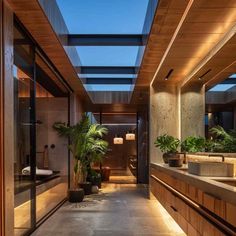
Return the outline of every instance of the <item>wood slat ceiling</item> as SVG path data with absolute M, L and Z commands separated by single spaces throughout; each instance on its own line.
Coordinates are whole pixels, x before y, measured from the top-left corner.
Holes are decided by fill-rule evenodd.
M 158 4 L 151 31 L 145 51 L 141 66 L 132 98 L 132 103 L 140 102 L 139 101 L 140 94 L 147 93 L 150 83 L 161 60 L 168 46 L 181 18 L 188 3 L 188 0 L 179 1 L 171 0 L 160 0 Z
M 198 83 L 205 84 L 206 86 L 206 90 L 221 82 L 236 72 L 236 35 L 234 35 L 221 49 L 221 50 L 216 53 L 202 68 L 193 75 L 185 86 L 190 86 L 194 83 Z M 205 73 L 205 72 L 210 69 L 212 70 L 205 76 L 200 80 L 199 79 L 200 76 Z
M 186 78 L 223 37 L 225 33 L 231 29 L 236 23 L 236 1 L 232 0 L 227 1 L 217 0 L 212 1 L 204 0 L 193 1 L 193 2 L 183 23 L 174 41 L 155 78 L 154 83 L 172 83 L 181 84 Z M 163 1 L 161 0 L 158 7 L 154 22 L 137 81 L 137 85 L 132 101 L 135 102 L 137 98 L 137 94 L 141 91 L 147 89 L 155 73 L 173 34 L 189 1 L 178 1 L 183 4 L 175 6 L 177 1 Z M 234 36 L 214 57 L 199 72 L 194 78 L 198 77 L 210 68 L 213 70 L 205 77 L 213 78 L 216 74 L 235 60 L 234 56 L 232 52 L 235 52 Z M 164 81 L 165 76 L 167 75 L 170 69 L 174 69 L 168 81 Z M 165 3 L 164 11 L 162 7 L 162 3 Z M 188 80 L 192 81 L 193 77 Z
M 68 83 L 74 91 L 78 93 L 84 102 L 90 103 L 89 97 L 84 89 L 82 84 L 78 78 L 77 74 L 66 53 L 63 47 L 49 22 L 40 5 L 37 0 L 8 0 L 8 1 L 14 12 L 19 19 L 46 54 L 47 55 L 63 77 Z

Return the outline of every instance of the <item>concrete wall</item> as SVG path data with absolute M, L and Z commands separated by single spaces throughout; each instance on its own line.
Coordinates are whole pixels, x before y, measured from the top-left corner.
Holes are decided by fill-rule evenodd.
M 181 138 L 182 140 L 189 136 L 205 136 L 205 132 L 204 128 L 205 126 L 204 122 L 205 116 L 205 86 L 201 86 L 197 85 L 199 86 L 193 86 L 181 89 Z
M 150 88 L 150 142 L 150 162 L 154 162 L 158 163 L 162 162 L 162 154 L 160 150 L 154 146 L 154 142 L 157 136 L 165 134 L 171 135 L 182 140 L 188 136 L 195 135 L 205 136 L 204 124 L 205 112 L 205 88 L 201 86 L 194 86 L 190 88 L 184 88 L 180 89 L 177 85 L 167 84 L 160 84 Z
M 150 140 L 150 162 L 155 162 L 157 163 L 162 162 L 162 154 L 159 149 L 154 146 L 154 142 L 159 135 L 168 134 L 178 138 L 180 137 L 180 127 L 179 123 L 180 121 L 179 100 L 180 92 L 179 87 L 169 84 L 160 84 L 150 88 L 150 136 L 149 134 Z

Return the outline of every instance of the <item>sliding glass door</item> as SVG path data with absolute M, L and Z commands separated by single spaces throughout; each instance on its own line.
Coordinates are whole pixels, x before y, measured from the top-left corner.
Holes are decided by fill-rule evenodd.
M 20 235 L 32 228 L 35 224 L 35 145 L 35 118 L 34 85 L 34 47 L 27 38 L 23 36 L 21 32 L 16 27 L 14 33 L 15 38 L 14 47 L 14 66 L 13 70 L 14 78 L 14 93 L 15 115 L 15 158 L 14 162 L 15 192 L 15 234 Z
M 68 140 L 60 137 L 53 128 L 54 122 L 63 122 L 68 123 L 68 91 L 56 72 L 53 67 L 36 45 L 20 26 L 16 22 L 14 30 L 14 66 L 13 68 L 14 78 L 15 130 L 15 157 L 14 161 L 15 221 L 15 235 L 27 235 L 56 207 L 66 199 L 68 184 L 68 149 L 67 151 Z

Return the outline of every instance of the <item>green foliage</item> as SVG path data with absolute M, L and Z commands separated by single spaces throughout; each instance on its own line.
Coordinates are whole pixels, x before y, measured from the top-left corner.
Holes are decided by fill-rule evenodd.
M 190 136 L 186 138 L 181 144 L 181 150 L 184 152 L 194 153 L 197 152 L 201 152 L 205 150 L 205 145 L 206 141 L 205 138 L 198 136 L 199 137 Z
M 83 115 L 83 116 L 80 122 L 73 126 L 67 126 L 65 123 L 57 122 L 52 127 L 57 131 L 60 136 L 68 137 L 70 140 L 70 144 L 68 147 L 73 155 L 74 161 L 74 174 L 77 175 L 79 170 L 79 166 L 78 161 L 81 167 L 81 171 L 82 171 L 84 175 L 87 171 L 88 166 L 90 166 L 92 162 L 99 161 L 103 158 L 107 151 L 108 147 L 108 143 L 102 139 L 103 137 L 108 131 L 104 126 L 96 124 L 91 124 L 87 115 Z
M 170 152 L 173 153 L 177 152 L 178 147 L 180 143 L 180 140 L 176 138 L 175 138 L 172 136 L 165 134 L 164 135 L 158 136 L 155 142 L 154 143 L 156 147 L 160 148 L 160 150 L 164 153 Z
M 213 148 L 212 148 L 214 152 L 225 152 L 229 153 L 232 152 L 236 152 L 236 131 L 234 130 L 227 132 L 220 126 L 216 126 L 212 128 L 211 129 L 210 131 L 213 136 L 213 140 L 210 142 L 214 143 L 212 144 Z

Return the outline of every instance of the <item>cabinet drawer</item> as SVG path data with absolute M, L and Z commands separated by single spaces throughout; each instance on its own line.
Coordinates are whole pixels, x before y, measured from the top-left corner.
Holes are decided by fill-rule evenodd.
M 236 227 L 236 206 L 232 204 L 228 203 L 226 203 L 226 221 L 228 222 L 235 227 Z
M 226 219 L 226 203 L 222 200 L 215 197 L 207 193 L 203 193 L 203 203 L 202 205 L 209 210 L 219 216 L 224 219 Z

